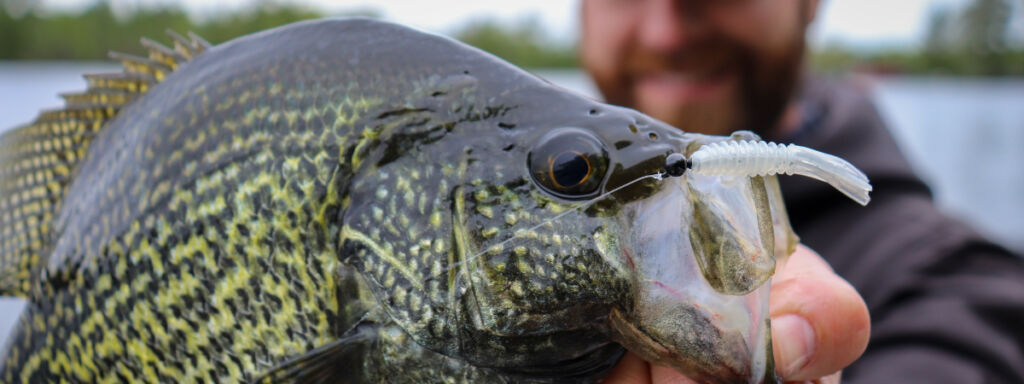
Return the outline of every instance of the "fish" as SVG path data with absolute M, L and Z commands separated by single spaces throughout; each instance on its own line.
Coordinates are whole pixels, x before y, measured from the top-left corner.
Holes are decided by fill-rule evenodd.
M 0 294 L 27 298 L 28 304 L 7 344 L 0 374 L 3 382 L 423 382 L 591 383 L 603 380 L 627 350 L 708 383 L 776 383 L 767 310 L 771 274 L 799 242 L 790 228 L 775 176 L 689 175 L 662 177 L 669 154 L 691 155 L 709 143 L 759 139 L 749 131 L 722 137 L 687 133 L 631 109 L 605 104 L 561 88 L 485 52 L 452 39 L 377 20 L 356 18 L 305 21 L 255 33 L 214 46 L 197 36 L 172 34 L 173 48 L 144 39 L 147 56 L 111 55 L 125 66 L 120 73 L 86 75 L 87 91 L 64 95 L 66 105 L 0 137 Z

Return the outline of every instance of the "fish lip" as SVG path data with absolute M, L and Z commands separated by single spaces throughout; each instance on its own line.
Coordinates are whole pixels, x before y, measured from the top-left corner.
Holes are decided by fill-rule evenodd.
M 618 308 L 614 308 L 609 312 L 608 319 L 617 342 L 625 346 L 632 352 L 647 360 L 656 363 L 668 364 L 688 377 L 703 383 L 730 383 L 741 382 L 751 375 L 748 373 L 737 371 L 724 364 L 712 367 L 702 366 L 688 360 L 683 356 L 674 352 L 641 328 L 636 326 L 633 322 L 628 321 L 625 315 Z
M 622 332 L 627 331 L 638 337 L 631 340 L 636 340 L 647 346 L 655 347 L 656 351 L 665 356 L 671 357 L 679 355 L 672 352 L 666 347 L 652 337 L 646 332 L 627 320 L 621 313 L 618 308 L 613 308 L 608 315 L 609 321 L 612 325 L 612 329 L 623 336 L 630 337 Z

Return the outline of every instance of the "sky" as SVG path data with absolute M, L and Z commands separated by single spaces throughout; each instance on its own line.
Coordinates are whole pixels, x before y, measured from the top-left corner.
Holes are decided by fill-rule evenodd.
M 359 10 L 373 10 L 390 20 L 438 33 L 448 33 L 469 20 L 484 17 L 512 22 L 518 19 L 529 17 L 538 17 L 552 38 L 562 42 L 574 42 L 578 27 L 577 14 L 580 0 L 380 0 L 376 1 L 356 0 L 290 0 L 296 3 L 304 4 L 332 13 Z M 922 41 L 930 12 L 946 7 L 961 7 L 970 0 L 822 0 L 822 6 L 811 35 L 812 44 L 817 46 L 837 42 L 856 48 L 912 47 Z M 139 5 L 156 4 L 181 4 L 194 15 L 201 16 L 217 12 L 239 10 L 255 0 L 111 0 L 115 9 L 130 9 Z M 45 0 L 46 4 L 61 8 L 79 8 L 90 4 L 95 0 Z M 1021 32 L 1017 36 L 1024 36 L 1024 7 L 1017 5 L 1014 29 Z

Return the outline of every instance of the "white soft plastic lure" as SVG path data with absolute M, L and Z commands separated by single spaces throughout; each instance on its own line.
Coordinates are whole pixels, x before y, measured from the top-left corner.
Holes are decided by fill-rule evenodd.
M 872 189 L 867 177 L 850 163 L 838 157 L 793 144 L 785 145 L 761 141 L 734 141 L 728 140 L 705 145 L 696 151 L 687 159 L 684 155 L 677 153 L 670 155 L 666 160 L 666 173 L 671 176 L 680 176 L 688 170 L 695 173 L 705 175 L 764 176 L 778 174 L 797 174 L 813 178 L 827 183 L 861 205 L 866 205 L 870 200 L 869 193 Z
M 660 180 L 665 176 L 682 176 L 686 171 L 709 176 L 765 176 L 779 174 L 808 176 L 828 183 L 861 205 L 865 205 L 870 201 L 869 193 L 872 188 L 866 176 L 850 163 L 838 157 L 793 144 L 785 145 L 761 141 L 739 141 L 727 140 L 704 145 L 687 158 L 682 153 L 673 153 L 666 158 L 665 172 L 643 176 L 577 205 L 572 208 L 502 241 L 487 247 L 467 259 L 454 263 L 428 279 L 445 275 L 448 270 L 476 259 L 487 253 L 502 249 L 504 245 L 579 209 L 583 209 L 635 183 L 651 178 Z

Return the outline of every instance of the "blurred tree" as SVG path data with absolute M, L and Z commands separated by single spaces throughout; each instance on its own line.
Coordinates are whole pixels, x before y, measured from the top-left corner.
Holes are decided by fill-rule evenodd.
M 939 72 L 954 72 L 958 70 L 956 61 L 952 59 L 952 48 L 957 44 L 958 36 L 956 32 L 955 14 L 946 7 L 931 10 L 928 21 L 923 54 L 923 61 L 930 71 Z
M 856 53 L 839 46 L 829 46 L 812 54 L 812 62 L 819 70 L 834 71 L 855 67 L 876 70 L 880 69 L 906 72 L 951 75 L 1024 76 L 1024 49 L 1012 46 L 1011 25 L 1013 21 L 1014 0 L 974 0 L 958 10 L 946 7 L 933 9 L 929 15 L 925 38 L 920 50 L 905 49 L 863 53 Z
M 104 60 L 108 51 L 141 52 L 137 39 L 143 36 L 165 41 L 164 31 L 169 29 L 181 32 L 194 31 L 214 44 L 253 32 L 301 20 L 325 16 L 322 12 L 279 0 L 252 0 L 239 12 L 214 14 L 197 21 L 178 6 L 168 2 L 146 3 L 123 11 L 112 9 L 109 0 L 97 1 L 78 13 L 47 9 L 36 0 L 0 0 L 0 60 L 32 59 L 85 60 Z M 815 68 L 833 71 L 860 69 L 939 74 L 984 75 L 1024 75 L 1024 48 L 1013 45 L 1010 28 L 1016 0 L 974 0 L 963 8 L 939 8 L 931 13 L 924 43 L 920 49 L 903 49 L 877 52 L 854 51 L 838 45 L 830 45 L 811 54 L 811 61 Z M 451 35 L 523 67 L 574 67 L 578 65 L 575 44 L 549 40 L 538 17 L 531 16 L 506 24 L 494 19 L 480 19 L 456 28 Z M 379 16 L 373 12 L 359 11 L 344 15 Z
M 1010 0 L 976 0 L 962 12 L 963 24 L 964 48 L 976 58 L 975 64 L 981 73 L 991 75 L 1005 74 L 1007 68 L 1005 60 L 1008 54 L 1009 27 L 1012 5 Z
M 954 44 L 955 34 L 953 33 L 954 25 L 953 21 L 954 15 L 949 8 L 943 7 L 931 10 L 928 18 L 926 35 L 924 44 L 926 51 L 938 51 L 946 49 Z
M 3 8 L 4 12 L 14 18 L 21 18 L 35 7 L 37 3 L 35 0 L 0 0 L 0 8 Z
M 505 25 L 493 19 L 480 19 L 469 23 L 452 33 L 457 39 L 491 53 L 519 66 L 534 68 L 572 67 L 578 63 L 574 46 L 560 46 L 552 42 L 544 36 L 544 29 L 538 17 L 534 15 L 519 20 L 511 25 Z
M 98 1 L 80 13 L 62 12 L 46 12 L 46 16 L 40 16 L 40 8 L 33 4 L 24 5 L 25 0 L 0 0 L 0 55 L 0 60 L 21 59 L 99 60 L 105 59 L 108 51 L 140 52 L 139 38 L 145 36 L 158 40 L 166 40 L 165 31 L 169 29 L 179 32 L 193 31 L 213 43 L 219 43 L 235 37 L 301 20 L 323 17 L 324 13 L 294 5 L 285 5 L 275 1 L 260 1 L 240 13 L 215 15 L 201 23 L 193 19 L 179 7 L 163 6 L 147 6 L 139 7 L 119 18 L 115 14 L 108 1 Z M 359 15 L 370 15 L 370 12 L 358 12 Z

